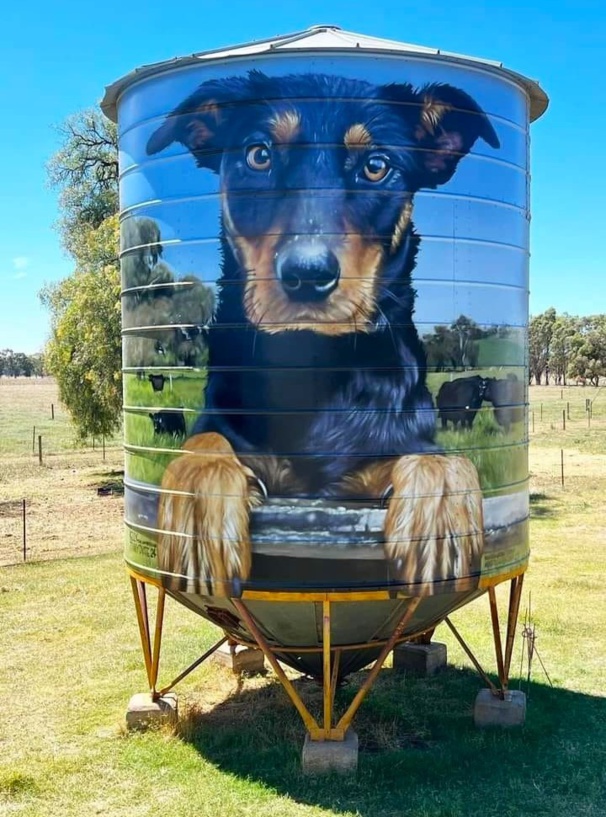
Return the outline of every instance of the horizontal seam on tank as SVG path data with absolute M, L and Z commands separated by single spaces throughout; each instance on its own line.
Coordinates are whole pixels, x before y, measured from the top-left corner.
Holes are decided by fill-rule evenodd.
M 367 196 L 369 191 L 345 188 L 336 186 L 332 188 L 320 187 L 316 188 L 308 187 L 294 190 L 278 189 L 271 191 L 266 191 L 250 189 L 240 192 L 230 191 L 230 198 L 234 199 L 267 200 L 284 200 L 301 196 L 302 193 L 307 193 L 315 199 L 324 197 L 328 199 L 333 198 L 335 193 L 340 196 L 346 193 L 352 193 Z M 172 205 L 177 204 L 187 204 L 199 201 L 212 201 L 220 205 L 223 194 L 219 191 L 186 195 L 156 197 L 122 207 L 120 211 L 120 222 L 125 221 L 135 212 L 144 207 L 152 208 L 164 204 Z M 439 192 L 433 192 L 420 190 L 415 193 L 416 200 L 426 198 L 436 200 L 442 199 L 470 201 L 517 210 L 524 214 L 528 211 L 526 203 L 519 205 L 483 196 L 474 196 L 470 194 Z M 407 193 L 412 196 L 412 191 L 396 191 L 376 192 L 372 194 L 387 198 L 398 198 Z
M 240 100 L 223 103 L 219 101 L 215 102 L 215 106 L 219 110 L 228 108 L 233 109 L 245 107 L 253 107 L 260 104 L 275 103 L 330 103 L 351 103 L 357 105 L 367 103 L 382 105 L 389 110 L 393 108 L 421 108 L 421 103 L 408 103 L 395 100 L 384 100 L 374 97 L 356 97 L 318 96 L 298 97 L 291 100 L 283 96 L 276 97 L 248 97 Z M 137 129 L 154 123 L 161 124 L 172 112 L 171 110 L 140 119 L 119 131 L 119 139 L 123 140 L 129 134 Z M 483 111 L 490 121 L 495 121 L 525 136 L 529 131 L 523 125 L 497 112 Z M 472 116 L 481 116 L 478 112 L 457 107 L 455 110 Z M 116 107 L 119 108 L 119 104 L 125 92 L 131 92 L 134 84 L 127 87 L 116 99 Z M 501 80 L 510 84 L 519 91 L 523 89 L 508 77 L 500 77 Z M 148 81 L 154 77 L 142 77 L 137 84 Z M 279 74 L 271 77 L 279 80 Z M 183 112 L 181 116 L 187 116 L 188 112 Z M 246 59 L 252 59 L 250 54 Z M 474 71 L 473 67 L 468 70 Z
M 184 159 L 189 159 L 190 153 L 186 151 L 168 156 L 159 156 L 139 162 L 135 162 L 120 170 L 117 181 L 122 182 L 124 178 L 135 172 L 137 169 Z M 465 154 L 458 154 L 463 158 L 489 162 L 512 168 L 525 175 L 529 175 L 530 171 L 526 166 L 499 157 L 472 152 Z M 340 149 L 344 146 L 340 143 L 326 142 L 316 142 L 312 141 L 308 143 L 291 145 L 290 148 L 302 151 L 306 150 L 329 149 Z M 373 150 L 398 151 L 405 149 L 410 153 L 434 153 L 437 151 L 413 146 L 404 146 L 396 144 L 381 144 Z M 213 156 L 234 155 L 243 150 L 241 146 L 229 149 L 198 150 L 199 156 Z
M 526 437 L 518 442 L 486 447 L 468 446 L 460 448 L 451 448 L 443 452 L 408 452 L 370 455 L 366 452 L 355 453 L 349 452 L 343 454 L 333 451 L 322 452 L 314 451 L 313 454 L 299 451 L 295 452 L 263 453 L 254 453 L 255 457 L 268 457 L 282 459 L 290 459 L 296 462 L 300 459 L 309 459 L 330 458 L 338 460 L 342 458 L 350 459 L 355 458 L 362 460 L 384 461 L 405 456 L 444 456 L 474 452 L 510 450 L 516 448 L 527 449 L 529 441 Z M 190 456 L 199 456 L 201 452 L 184 449 L 165 448 L 139 445 L 125 442 L 123 448 L 129 453 L 139 453 L 148 452 L 178 454 Z M 244 458 L 251 456 L 251 452 L 243 452 L 235 451 L 235 456 Z
M 357 499 L 346 497 L 342 499 L 329 499 L 327 507 L 331 508 L 336 507 L 351 506 L 344 509 L 348 511 L 359 510 L 361 505 L 363 510 L 374 511 L 383 510 L 380 500 L 370 497 Z M 148 493 L 160 495 L 173 495 L 194 497 L 199 495 L 192 492 L 175 489 L 169 490 L 153 483 L 132 482 L 125 476 L 124 486 L 135 493 L 144 490 Z M 527 485 L 531 478 L 527 476 L 519 480 L 501 484 L 492 488 L 482 489 L 482 493 L 500 491 L 509 488 Z M 305 503 L 312 501 L 317 501 L 305 496 L 274 494 L 269 501 L 276 500 L 289 503 L 293 501 Z M 520 489 L 500 496 L 515 496 L 524 494 L 524 490 L 520 487 Z M 469 493 L 467 489 L 455 493 L 462 495 Z M 207 494 L 205 496 L 225 496 L 225 494 Z M 484 496 L 483 499 L 489 500 L 497 497 Z M 260 508 L 273 506 L 264 503 Z M 175 453 L 180 453 L 180 449 L 175 449 Z M 363 502 L 373 503 L 366 505 L 362 505 Z M 434 496 L 432 494 L 418 496 Z M 524 519 L 530 518 L 527 515 Z
M 253 366 L 215 366 L 211 365 L 197 366 L 160 365 L 149 366 L 143 365 L 122 367 L 122 372 L 126 374 L 136 374 L 142 370 L 149 371 L 156 371 L 185 372 L 189 371 L 206 373 L 211 372 L 266 372 L 279 373 L 286 372 L 291 373 L 308 372 L 312 371 L 326 374 L 340 372 L 376 372 L 380 373 L 410 371 L 418 371 L 419 367 L 414 364 L 404 364 L 396 366 L 341 366 L 327 367 L 310 365 L 306 366 L 265 366 L 260 363 Z M 489 365 L 470 368 L 465 370 L 464 375 L 468 377 L 470 373 L 502 368 L 526 370 L 525 363 L 502 363 L 496 362 Z M 420 370 L 430 374 L 463 374 L 463 372 L 449 372 L 435 366 L 425 366 Z
M 251 326 L 245 323 L 231 324 L 227 323 L 215 324 L 193 324 L 179 323 L 177 324 L 145 325 L 132 327 L 125 327 L 121 331 L 123 337 L 136 336 L 140 333 L 146 334 L 150 332 L 161 331 L 172 331 L 179 328 L 204 328 L 209 332 L 213 331 L 238 330 Z M 299 331 L 309 331 L 306 326 L 317 326 L 317 321 L 298 321 L 298 329 L 290 329 L 293 333 Z M 434 326 L 452 323 L 452 317 L 444 320 L 435 320 L 430 323 L 423 322 Z M 528 323 L 522 324 L 508 324 L 510 329 L 527 329 Z M 326 323 L 332 326 L 352 326 L 347 322 L 340 322 L 332 321 Z M 391 328 L 409 328 L 411 324 L 390 323 Z M 283 322 L 274 322 L 264 321 L 263 326 L 272 326 L 276 325 L 283 326 Z M 486 326 L 491 325 L 482 321 L 479 326 Z M 493 326 L 500 326 L 496 322 Z
M 160 410 L 168 412 L 203 413 L 209 416 L 258 416 L 262 417 L 281 416 L 297 416 L 318 413 L 329 415 L 350 415 L 354 413 L 358 416 L 390 416 L 394 414 L 405 416 L 431 413 L 435 411 L 434 407 L 417 407 L 405 409 L 399 407 L 387 408 L 363 408 L 357 405 L 343 408 L 328 408 L 323 406 L 309 408 L 279 409 L 271 409 L 251 408 L 247 409 L 235 408 L 198 409 L 173 406 L 149 406 L 123 405 L 123 411 L 134 413 L 141 413 Z M 528 403 L 501 403 L 498 408 L 526 408 Z M 466 407 L 445 407 L 444 411 L 452 412 L 463 411 Z M 492 411 L 492 406 L 481 406 L 475 410 L 479 413 Z

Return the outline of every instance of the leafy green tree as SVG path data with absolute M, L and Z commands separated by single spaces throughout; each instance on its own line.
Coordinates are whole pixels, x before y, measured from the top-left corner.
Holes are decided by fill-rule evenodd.
M 569 372 L 571 376 L 584 378 L 597 387 L 601 377 L 606 377 L 606 315 L 602 314 L 586 317 L 581 319 L 578 333 L 574 339 L 575 350 Z
M 550 350 L 554 326 L 556 319 L 556 312 L 554 308 L 550 308 L 544 312 L 531 318 L 529 326 L 529 361 L 530 375 L 535 378 L 535 384 L 540 385 L 545 374 L 545 384 L 549 386 L 549 366 Z
M 566 380 L 569 368 L 572 364 L 575 351 L 575 338 L 578 334 L 579 320 L 565 313 L 556 317 L 553 323 L 551 339 L 549 347 L 549 368 L 554 379 L 557 384 L 566 385 Z
M 119 428 L 122 408 L 121 365 L 120 278 L 117 260 L 118 234 L 118 217 L 112 216 L 104 221 L 96 230 L 84 227 L 74 239 L 73 246 L 77 264 L 75 272 L 69 277 L 45 288 L 41 294 L 42 301 L 51 313 L 51 336 L 45 351 L 45 365 L 57 380 L 61 400 L 69 411 L 80 437 L 109 435 Z M 113 263 L 104 263 L 113 256 Z
M 118 201 L 118 160 L 116 127 L 95 110 L 87 110 L 70 117 L 58 128 L 62 145 L 47 164 L 49 185 L 59 190 L 60 218 L 57 225 L 64 245 L 74 262 L 74 272 L 68 278 L 45 287 L 39 295 L 51 316 L 51 336 L 45 351 L 45 366 L 57 381 L 61 399 L 70 413 L 80 438 L 113 433 L 120 424 L 122 403 L 121 382 L 121 347 Z

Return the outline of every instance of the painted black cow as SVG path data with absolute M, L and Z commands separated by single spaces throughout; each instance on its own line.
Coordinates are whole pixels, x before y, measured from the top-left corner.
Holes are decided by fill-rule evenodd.
M 505 431 L 509 431 L 511 424 L 524 420 L 524 384 L 511 372 L 506 379 L 488 378 L 484 399 L 492 403 L 494 410 L 494 416 L 496 421 Z
M 149 374 L 148 379 L 150 382 L 154 391 L 158 392 L 163 391 L 164 385 L 167 379 L 164 374 Z
M 153 423 L 155 434 L 170 434 L 174 436 L 185 436 L 186 432 L 186 426 L 183 412 L 179 411 L 160 411 L 148 414 Z
M 447 428 L 448 420 L 456 427 L 471 429 L 477 412 L 483 401 L 488 387 L 488 379 L 480 376 L 470 376 L 443 383 L 438 393 L 436 401 L 443 430 Z

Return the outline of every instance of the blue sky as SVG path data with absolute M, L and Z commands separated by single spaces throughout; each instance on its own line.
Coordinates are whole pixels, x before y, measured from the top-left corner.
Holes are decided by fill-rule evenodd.
M 606 266 L 601 248 L 606 214 L 606 151 L 606 97 L 604 73 L 606 46 L 606 9 L 603 0 L 532 0 L 523 2 L 419 0 L 376 0 L 372 3 L 340 0 L 308 0 L 304 3 L 234 0 L 129 3 L 105 0 L 103 5 L 61 0 L 52 3 L 33 0 L 28 5 L 12 4 L 3 14 L 0 97 L 3 112 L 0 145 L 2 192 L 0 199 L 1 247 L 0 346 L 30 353 L 42 348 L 48 331 L 48 318 L 36 297 L 43 284 L 69 275 L 72 267 L 52 226 L 58 217 L 55 192 L 46 188 L 45 164 L 59 144 L 53 126 L 80 109 L 97 104 L 106 85 L 140 65 L 211 48 L 296 31 L 318 23 L 334 24 L 350 30 L 501 61 L 508 67 L 540 81 L 552 100 L 549 111 L 532 128 L 531 312 L 538 312 L 553 304 L 559 311 L 582 314 L 606 311 Z

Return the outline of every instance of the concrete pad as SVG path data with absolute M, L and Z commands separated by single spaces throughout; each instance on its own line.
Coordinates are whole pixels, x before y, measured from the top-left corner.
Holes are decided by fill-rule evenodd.
M 305 775 L 318 775 L 335 772 L 341 774 L 352 774 L 357 771 L 358 759 L 358 736 L 352 729 L 348 729 L 344 741 L 313 741 L 307 733 L 302 752 L 302 770 Z
M 143 730 L 149 727 L 176 723 L 178 718 L 178 699 L 174 693 L 168 693 L 154 701 L 150 693 L 137 693 L 130 699 L 126 713 L 126 725 L 129 730 Z
M 432 642 L 428 644 L 421 644 L 405 642 L 393 648 L 393 667 L 395 671 L 408 673 L 420 677 L 428 677 L 445 667 L 447 662 L 447 648 L 445 644 L 438 642 Z
M 478 693 L 474 707 L 474 723 L 478 728 L 493 727 L 512 727 L 524 725 L 526 716 L 526 694 L 520 691 L 509 691 L 505 693 L 504 699 L 499 698 L 489 689 L 485 688 Z
M 241 645 L 235 645 L 231 646 L 226 642 L 213 653 L 211 660 L 229 669 L 238 674 L 242 673 L 255 674 L 260 673 L 265 671 L 264 657 L 262 650 L 245 647 Z

